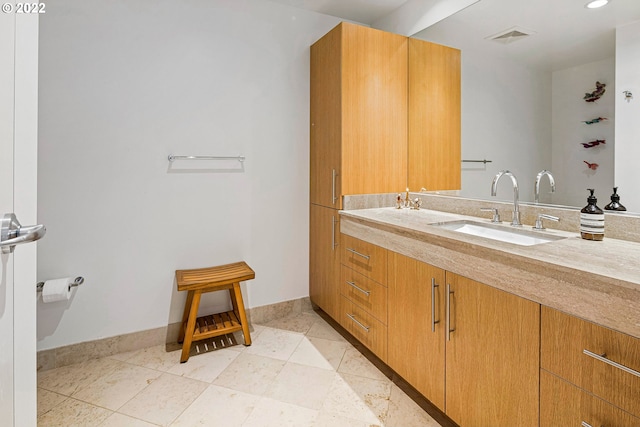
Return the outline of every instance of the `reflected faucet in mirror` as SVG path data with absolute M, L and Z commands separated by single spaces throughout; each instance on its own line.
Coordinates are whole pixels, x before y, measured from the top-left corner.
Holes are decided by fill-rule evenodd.
M 511 172 L 507 170 L 503 170 L 496 174 L 492 181 L 491 188 L 491 195 L 496 197 L 497 193 L 497 185 L 499 181 L 502 176 L 509 176 L 511 179 L 513 184 L 514 198 L 514 207 L 512 220 L 511 225 L 514 226 L 522 226 L 520 221 L 519 202 L 519 191 L 517 179 Z
M 537 205 L 539 203 L 539 199 L 540 183 L 542 177 L 546 175 L 549 179 L 549 181 L 551 188 L 551 193 L 555 193 L 555 181 L 553 176 L 550 171 L 546 170 L 541 170 L 537 175 L 535 180 L 534 191 L 534 201 Z

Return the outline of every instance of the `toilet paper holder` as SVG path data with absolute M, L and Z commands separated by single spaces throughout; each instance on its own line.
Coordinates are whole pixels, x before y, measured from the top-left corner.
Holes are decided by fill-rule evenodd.
M 73 288 L 71 287 L 76 287 L 84 283 L 84 278 L 80 276 L 79 276 L 75 278 L 73 282 L 69 284 L 69 289 Z M 36 285 L 36 290 L 37 292 L 41 292 L 44 286 L 44 282 L 38 282 Z

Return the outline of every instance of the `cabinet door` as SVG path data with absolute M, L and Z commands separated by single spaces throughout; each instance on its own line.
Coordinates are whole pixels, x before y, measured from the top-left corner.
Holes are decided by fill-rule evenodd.
M 446 342 L 446 414 L 461 426 L 489 427 L 537 426 L 539 418 L 539 397 L 540 305 L 455 274 L 446 272 L 446 282 L 450 292 L 445 291 L 445 300 L 449 308 L 445 319 L 449 326 L 448 338 Z
M 342 23 L 343 37 L 342 64 L 342 164 L 341 194 L 363 194 L 397 192 L 406 188 L 407 170 L 407 95 L 408 41 L 406 37 L 354 24 Z
M 443 293 L 445 274 L 443 270 L 399 254 L 390 252 L 388 256 L 388 292 L 389 296 L 388 307 L 388 364 L 399 374 L 437 407 L 444 411 L 445 395 L 445 377 L 444 308 Z
M 340 254 L 338 246 L 339 232 L 339 215 L 337 210 L 310 204 L 310 245 L 309 290 L 311 300 L 333 318 L 339 321 L 339 286 L 340 264 Z
M 596 427 L 605 426 L 628 427 L 636 427 L 640 425 L 640 419 L 620 409 L 560 378 L 544 370 L 541 370 L 540 411 L 540 427 L 575 426 L 589 426 Z
M 342 27 L 338 26 L 311 46 L 310 71 L 310 202 L 316 204 L 337 209 L 341 208 L 340 185 L 341 172 L 340 168 L 341 132 L 341 49 Z
M 411 38 L 409 38 L 409 58 L 408 163 L 408 187 L 418 192 L 422 187 L 428 190 L 456 190 L 461 188 L 461 107 L 460 50 Z

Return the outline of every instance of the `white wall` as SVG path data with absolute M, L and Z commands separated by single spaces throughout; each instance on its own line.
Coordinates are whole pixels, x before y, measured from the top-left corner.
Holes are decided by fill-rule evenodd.
M 617 87 L 615 95 L 616 120 L 615 127 L 616 140 L 615 151 L 615 183 L 619 187 L 620 201 L 629 211 L 640 212 L 640 194 L 637 189 L 640 176 L 638 161 L 640 157 L 640 22 L 616 28 L 616 81 Z M 623 91 L 632 91 L 634 98 L 628 102 L 624 98 Z
M 180 319 L 185 296 L 175 291 L 174 271 L 244 260 L 256 270 L 256 279 L 243 286 L 246 306 L 253 307 L 308 296 L 309 46 L 339 22 L 336 18 L 259 0 L 207 1 L 58 0 L 40 20 L 39 222 L 46 224 L 49 234 L 38 246 L 38 279 L 83 275 L 86 281 L 68 303 L 38 304 L 39 350 L 168 325 Z M 237 162 L 198 163 L 206 171 L 170 171 L 167 154 L 186 155 L 246 155 L 244 172 L 212 171 L 237 167 Z M 211 310 L 227 305 L 227 298 L 211 295 L 202 303 Z M 183 162 L 173 167 L 194 166 Z
M 602 208 L 609 203 L 612 190 L 614 167 L 614 148 L 618 142 L 614 140 L 614 100 L 617 92 L 615 82 L 615 58 L 610 58 L 554 72 L 552 80 L 552 124 L 553 154 L 552 169 L 556 183 L 556 193 L 552 195 L 552 201 L 559 204 L 582 207 L 587 204 L 588 188 L 593 188 L 598 199 L 598 206 Z M 605 93 L 600 99 L 594 102 L 585 102 L 583 98 L 585 93 L 594 91 L 596 80 L 606 84 Z M 598 139 L 607 142 L 591 148 L 584 148 L 581 143 L 586 143 Z M 602 116 L 610 120 L 589 125 L 582 122 Z M 583 161 L 599 164 L 598 170 L 590 170 Z

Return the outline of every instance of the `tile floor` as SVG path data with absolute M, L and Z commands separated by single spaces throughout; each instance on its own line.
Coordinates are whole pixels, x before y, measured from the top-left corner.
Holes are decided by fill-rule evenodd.
M 337 427 L 341 426 L 438 427 L 436 422 L 319 316 L 312 311 L 299 314 L 261 325 L 253 325 L 252 346 L 239 345 L 191 357 L 187 363 L 179 364 L 180 350 L 166 352 L 164 345 L 46 371 L 38 373 L 38 426 L 98 426 L 108 427 L 179 426 L 241 426 L 245 427 L 292 426 Z

